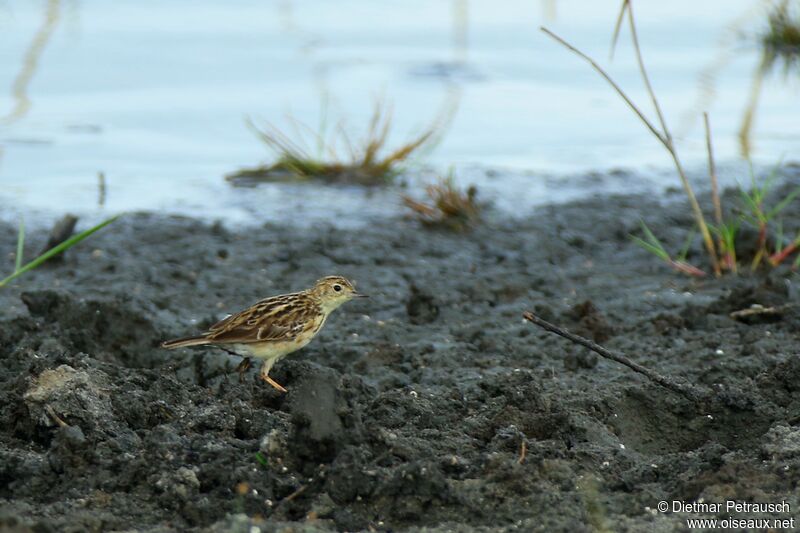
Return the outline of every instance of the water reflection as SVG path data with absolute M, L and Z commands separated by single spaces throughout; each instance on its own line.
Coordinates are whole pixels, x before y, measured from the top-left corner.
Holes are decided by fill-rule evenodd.
M 757 66 L 752 81 L 748 101 L 738 135 L 741 152 L 744 158 L 749 158 L 751 153 L 751 134 L 764 80 L 768 75 L 772 74 L 782 65 L 784 79 L 800 74 L 800 15 L 797 1 L 791 5 L 789 0 L 784 0 L 771 8 L 767 16 L 767 28 L 760 37 L 759 42 L 761 49 L 761 60 Z
M 47 0 L 43 15 L 43 21 L 26 51 L 23 58 L 21 70 L 14 79 L 11 89 L 14 105 L 8 113 L 0 118 L 1 122 L 10 123 L 20 119 L 27 113 L 31 106 L 28 90 L 31 81 L 36 72 L 41 56 L 60 20 L 61 0 Z
M 244 125 L 245 116 L 272 123 L 296 137 L 297 122 L 311 125 L 309 152 L 319 151 L 318 124 L 340 117 L 355 127 L 369 121 L 369 101 L 382 94 L 395 103 L 393 147 L 429 122 L 441 108 L 443 98 L 459 112 L 445 138 L 424 161 L 438 171 L 455 166 L 460 180 L 469 166 L 513 170 L 494 173 L 478 186 L 516 197 L 527 170 L 554 175 L 612 168 L 635 168 L 639 176 L 649 164 L 662 165 L 662 149 L 642 134 L 639 125 L 623 118 L 617 102 L 576 63 L 559 56 L 535 28 L 550 22 L 595 56 L 604 56 L 621 1 L 509 0 L 500 6 L 491 0 L 421 1 L 381 3 L 353 0 L 333 4 L 319 0 L 262 2 L 197 0 L 191 6 L 172 0 L 154 6 L 130 0 L 111 3 L 100 0 L 0 0 L 13 16 L 0 35 L 0 119 L 14 122 L 0 132 L 5 154 L 0 171 L 5 203 L 48 209 L 67 203 L 77 208 L 97 205 L 97 170 L 106 172 L 110 186 L 105 209 L 170 209 L 213 213 L 236 209 L 248 196 L 221 180 L 230 170 L 263 160 L 264 148 Z M 715 119 L 715 141 L 721 166 L 737 157 L 740 120 L 754 67 L 762 61 L 754 32 L 746 48 L 739 30 L 724 30 L 735 16 L 737 28 L 753 28 L 753 0 L 676 0 L 670 3 L 640 2 L 641 37 L 659 94 L 670 113 L 683 113 L 697 94 L 693 76 L 708 63 L 721 30 L 732 35 L 720 66 L 706 77 L 713 92 L 692 117 L 707 109 Z M 758 156 L 772 162 L 782 153 L 797 153 L 798 140 L 785 134 L 794 130 L 798 112 L 791 91 L 765 83 L 756 92 Z M 292 195 L 283 184 L 250 191 L 256 212 L 269 211 Z M 678 139 L 685 148 L 687 171 L 706 164 L 704 145 L 696 127 Z M 617 60 L 614 75 L 635 92 L 638 76 Z M 547 193 L 547 200 L 560 201 L 565 195 L 562 185 Z M 78 39 L 62 39 L 74 16 Z M 631 49 L 620 47 L 619 58 L 629 57 Z
M 556 22 L 558 13 L 557 6 L 557 0 L 541 0 L 542 15 L 544 22 L 549 24 Z
M 453 28 L 453 63 L 464 65 L 467 62 L 469 26 L 469 4 L 468 0 L 453 0 L 452 8 Z
M 410 73 L 414 76 L 436 78 L 452 84 L 483 80 L 484 76 L 469 63 L 469 40 L 470 18 L 469 0 L 452 0 L 450 12 L 450 49 L 450 60 L 441 60 L 413 68 Z M 451 85 L 450 92 L 455 92 Z
M 692 109 L 684 114 L 679 131 L 685 132 L 689 130 L 697 115 L 713 106 L 719 94 L 718 84 L 732 64 L 753 49 L 757 50 L 755 67 L 747 78 L 748 87 L 742 86 L 739 90 L 746 99 L 736 134 L 739 155 L 748 160 L 753 154 L 752 135 L 758 107 L 766 79 L 782 70 L 784 83 L 800 73 L 800 1 L 781 0 L 780 2 L 756 3 L 729 23 L 720 33 L 714 58 L 698 75 L 698 97 Z M 761 28 L 756 28 L 753 21 L 762 21 Z

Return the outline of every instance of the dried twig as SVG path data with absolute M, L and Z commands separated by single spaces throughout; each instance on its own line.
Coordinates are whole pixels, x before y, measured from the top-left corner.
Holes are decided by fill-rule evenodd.
M 295 499 L 304 493 L 307 489 L 309 485 L 301 485 L 298 489 L 280 501 L 281 504 L 285 502 L 289 502 Z
M 544 329 L 585 347 L 591 350 L 605 358 L 610 359 L 624 365 L 638 373 L 643 375 L 654 382 L 694 402 L 701 402 L 707 395 L 693 386 L 679 383 L 674 379 L 660 374 L 650 369 L 632 361 L 624 355 L 612 352 L 592 341 L 570 332 L 542 319 L 531 312 L 525 311 L 522 316 L 527 320 Z
M 790 303 L 782 305 L 768 307 L 758 304 L 754 304 L 747 308 L 735 311 L 730 313 L 729 316 L 735 320 L 746 321 L 751 318 L 760 316 L 773 317 L 779 317 L 785 313 L 789 309 L 796 306 L 797 304 Z

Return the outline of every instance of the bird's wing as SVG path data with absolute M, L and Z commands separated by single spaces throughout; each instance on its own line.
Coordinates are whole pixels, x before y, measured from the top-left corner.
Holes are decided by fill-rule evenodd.
M 241 312 L 228 317 L 211 326 L 206 335 L 207 339 L 213 343 L 243 343 L 292 341 L 302 332 L 313 316 L 320 312 L 316 303 L 311 299 L 299 293 L 291 294 L 264 299 Z

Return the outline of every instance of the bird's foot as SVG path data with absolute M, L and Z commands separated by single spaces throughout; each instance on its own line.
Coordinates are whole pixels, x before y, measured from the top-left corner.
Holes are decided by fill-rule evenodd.
M 260 378 L 272 386 L 279 391 L 283 393 L 287 393 L 287 389 L 285 388 L 281 385 L 268 376 L 269 375 L 260 374 Z

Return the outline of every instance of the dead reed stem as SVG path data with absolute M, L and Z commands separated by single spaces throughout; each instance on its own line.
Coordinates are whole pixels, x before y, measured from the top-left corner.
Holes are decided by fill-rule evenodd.
M 695 195 L 686 175 L 679 158 L 670 132 L 668 128 L 656 96 L 649 80 L 642 56 L 635 27 L 631 0 L 624 0 L 621 14 L 627 13 L 632 34 L 632 38 L 640 72 L 656 112 L 662 131 L 659 131 L 610 76 L 592 58 L 546 28 L 542 27 L 541 30 L 571 51 L 589 63 L 612 87 L 667 150 L 671 156 L 694 215 L 695 221 L 699 228 L 709 255 L 715 275 L 720 277 L 721 271 L 715 245 Z
M 712 138 L 708 113 L 703 112 L 708 158 L 709 174 L 712 190 L 712 198 L 716 223 L 721 229 L 723 222 L 721 203 L 718 187 L 718 183 L 712 144 Z

